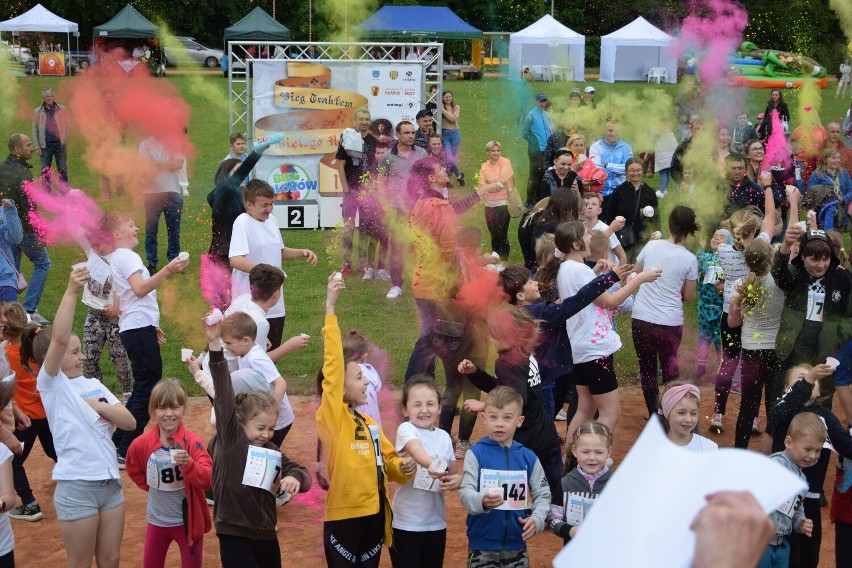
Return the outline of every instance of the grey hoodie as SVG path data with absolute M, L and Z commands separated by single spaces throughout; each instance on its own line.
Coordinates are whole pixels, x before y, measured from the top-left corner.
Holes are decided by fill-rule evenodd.
M 565 494 L 588 494 L 596 498 L 602 493 L 607 483 L 614 472 L 610 469 L 591 484 L 586 479 L 576 467 L 561 479 L 561 486 L 563 494 L 563 501 L 562 506 L 556 505 L 551 505 L 550 522 L 550 531 L 559 536 L 561 536 L 566 544 L 570 539 L 569 532 L 572 526 L 566 522 L 565 499 Z
M 776 509 L 771 513 L 771 517 L 776 526 L 775 535 L 781 537 L 792 534 L 793 530 L 797 532 L 801 532 L 801 523 L 805 518 L 803 502 L 807 489 L 806 487 L 795 496 L 796 502 L 792 518 Z M 800 478 L 807 484 L 806 479 L 801 468 L 794 463 L 786 451 L 782 451 L 769 455 L 770 459 L 776 460 L 784 467 L 790 470 Z M 779 508 L 784 508 L 784 504 Z

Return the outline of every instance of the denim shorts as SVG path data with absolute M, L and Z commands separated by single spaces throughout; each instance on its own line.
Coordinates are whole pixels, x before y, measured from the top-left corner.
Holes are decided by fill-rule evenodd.
M 74 521 L 90 517 L 109 510 L 124 504 L 121 480 L 116 479 L 97 481 L 75 480 L 58 480 L 54 494 L 54 504 L 58 521 Z

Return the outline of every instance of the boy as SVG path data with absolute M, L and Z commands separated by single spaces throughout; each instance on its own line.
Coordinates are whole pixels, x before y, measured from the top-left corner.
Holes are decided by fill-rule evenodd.
M 748 112 L 739 112 L 736 117 L 736 123 L 734 127 L 731 131 L 732 145 L 732 151 L 739 153 L 743 153 L 743 145 L 750 140 L 758 138 L 756 130 L 748 119 Z
M 583 221 L 588 231 L 597 230 L 606 233 L 609 239 L 608 256 L 608 260 L 616 265 L 623 265 L 627 263 L 626 254 L 615 233 L 608 225 L 598 218 L 602 211 L 601 202 L 601 196 L 595 192 L 586 192 L 583 196 L 585 206 L 583 212 L 584 217 Z
M 229 153 L 221 160 L 223 162 L 228 159 L 237 159 L 241 161 L 245 161 L 247 157 L 246 151 L 247 147 L 246 140 L 243 134 L 239 132 L 233 132 L 229 138 Z
M 238 357 L 238 369 L 252 369 L 260 371 L 271 386 L 273 398 L 279 406 L 279 413 L 273 436 L 270 441 L 279 448 L 291 427 L 294 420 L 294 415 L 286 393 L 286 382 L 280 374 L 269 356 L 255 341 L 257 333 L 257 327 L 251 316 L 246 313 L 238 312 L 225 318 L 222 322 L 220 328 L 220 335 L 224 347 L 234 355 Z
M 281 261 L 306 258 L 312 266 L 317 266 L 317 257 L 311 250 L 289 248 L 284 246 L 277 220 L 272 214 L 274 191 L 269 184 L 261 180 L 252 180 L 247 185 L 245 192 L 245 200 L 246 212 L 241 214 L 234 222 L 229 251 L 230 264 L 232 268 L 232 297 L 234 298 L 250 292 L 249 273 L 256 264 L 265 263 L 277 268 L 281 268 Z M 267 317 L 269 324 L 268 337 L 272 350 L 280 346 L 284 328 L 285 312 L 282 292 L 275 305 L 268 310 Z
M 165 342 L 165 336 L 159 326 L 159 312 L 156 290 L 170 275 L 182 272 L 189 263 L 188 259 L 174 258 L 165 267 L 152 276 L 138 255 L 132 250 L 138 243 L 138 229 L 129 213 L 117 211 L 105 213 L 101 226 L 102 230 L 113 237 L 116 248 L 110 260 L 111 274 L 115 293 L 118 298 L 121 311 L 119 318 L 119 336 L 130 361 L 134 384 L 126 406 L 136 420 L 136 427 L 133 431 L 115 430 L 113 441 L 117 449 L 119 467 L 124 470 L 124 459 L 131 442 L 142 434 L 149 421 L 149 401 L 151 391 L 162 375 L 162 359 L 159 345 Z
M 469 545 L 468 568 L 492 567 L 527 568 L 529 564 L 526 542 L 543 529 L 551 499 L 550 490 L 541 465 L 533 452 L 513 440 L 515 431 L 523 422 L 521 394 L 509 387 L 499 386 L 489 392 L 483 412 L 487 436 L 472 446 L 465 456 L 463 478 L 460 489 L 461 501 L 468 513 L 467 521 Z
M 771 455 L 769 459 L 774 459 L 805 481 L 802 468 L 813 466 L 818 460 L 827 435 L 826 427 L 817 415 L 804 411 L 793 418 L 784 441 L 785 450 Z M 757 568 L 786 567 L 789 563 L 790 545 L 787 539 L 794 531 L 810 538 L 813 528 L 813 521 L 805 517 L 803 501 L 808 489 L 802 489 L 770 514 L 776 528 L 775 534 Z

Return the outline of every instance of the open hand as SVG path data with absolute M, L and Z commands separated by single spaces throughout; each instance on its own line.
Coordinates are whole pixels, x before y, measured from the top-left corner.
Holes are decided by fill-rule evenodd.
M 536 523 L 534 518 L 530 517 L 525 518 L 521 517 L 517 519 L 519 523 L 523 526 L 523 530 L 522 535 L 524 541 L 528 541 L 537 534 L 537 528 Z

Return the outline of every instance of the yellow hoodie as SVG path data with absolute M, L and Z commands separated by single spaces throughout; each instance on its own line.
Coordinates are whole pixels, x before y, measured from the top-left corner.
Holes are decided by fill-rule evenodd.
M 332 521 L 362 517 L 377 514 L 380 506 L 385 508 L 385 529 L 384 542 L 389 548 L 392 543 L 392 516 L 387 494 L 387 480 L 405 484 L 408 478 L 399 467 L 403 458 L 398 456 L 393 445 L 369 416 L 363 416 L 353 411 L 343 399 L 344 381 L 344 361 L 340 328 L 335 315 L 326 315 L 323 331 L 324 353 L 322 396 L 321 403 L 316 415 L 318 437 L 328 452 L 328 466 L 330 485 L 326 502 L 325 521 Z M 382 496 L 380 497 L 377 462 L 377 453 L 382 457 Z

